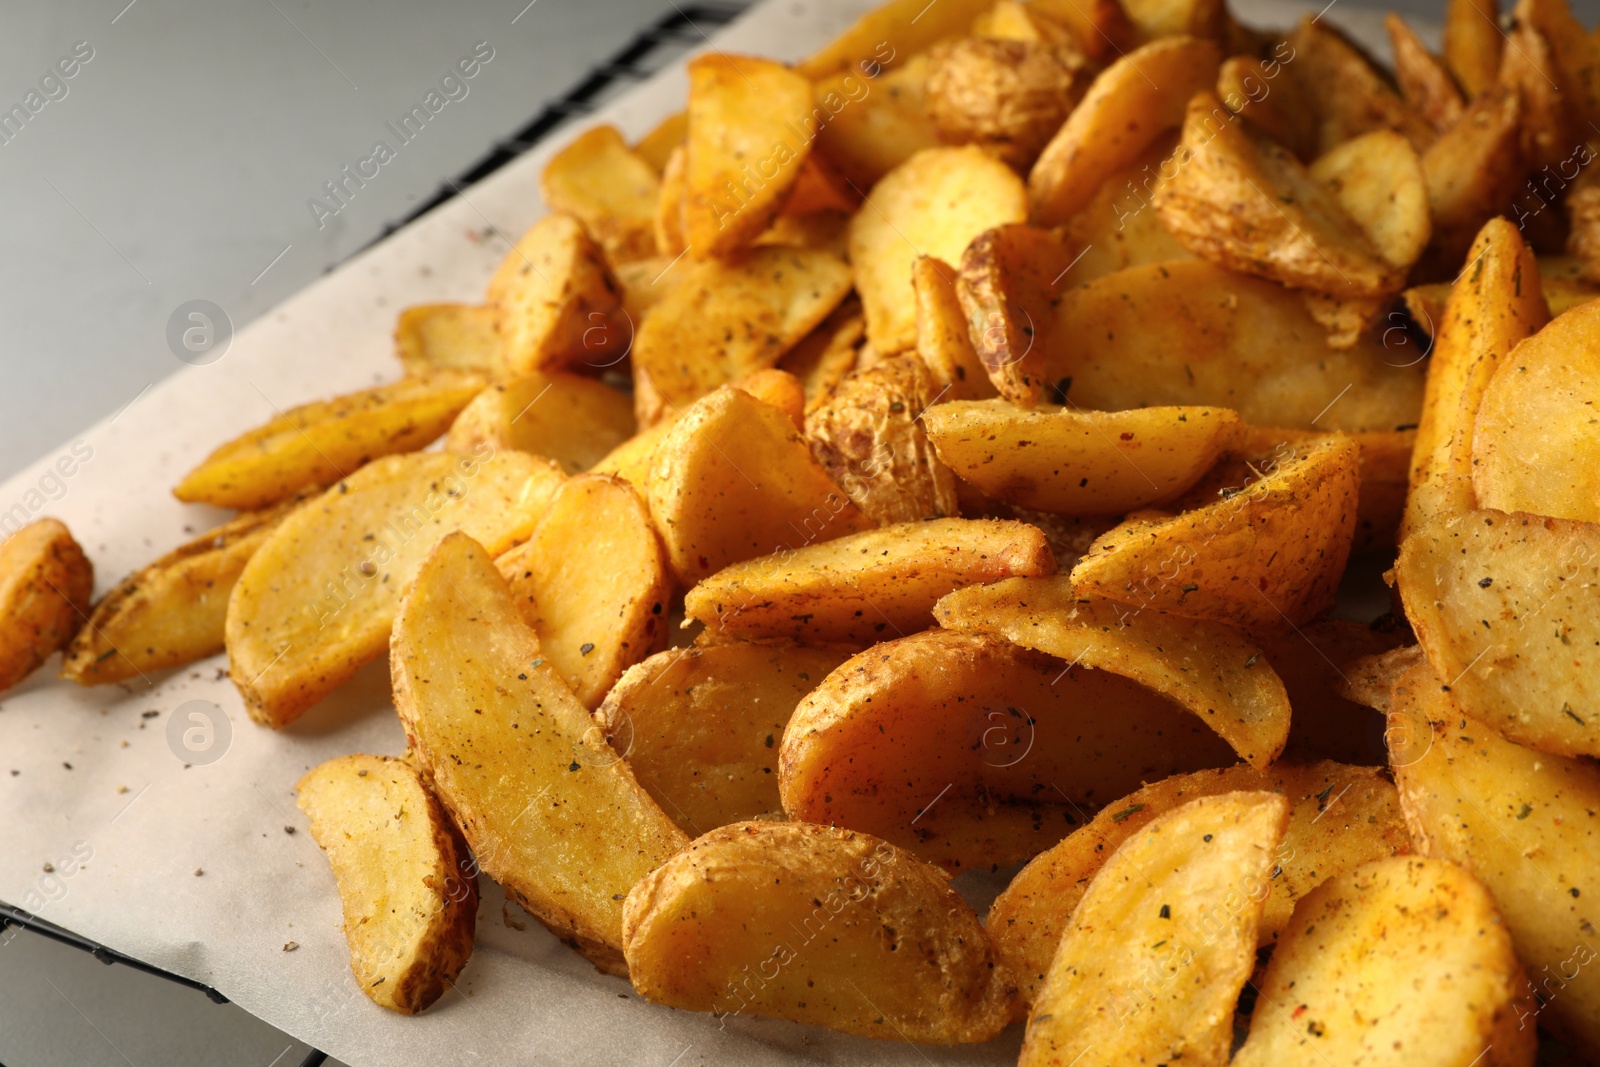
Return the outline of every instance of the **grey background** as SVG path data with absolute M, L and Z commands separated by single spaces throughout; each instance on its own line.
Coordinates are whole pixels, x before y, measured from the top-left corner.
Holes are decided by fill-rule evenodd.
M 78 430 L 132 402 L 146 387 L 182 367 L 165 342 L 168 317 L 191 299 L 211 299 L 240 327 L 364 245 L 476 160 L 640 29 L 672 9 L 670 0 L 523 0 L 314 4 L 299 0 L 119 0 L 44 4 L 5 0 L 0 6 L 0 109 L 18 102 L 76 42 L 87 41 L 95 55 L 0 153 L 0 478 L 10 475 Z M 0 1062 L 12 1067 L 171 1064 L 297 1065 L 308 1049 L 232 1006 L 215 1006 L 200 994 L 22 933 L 0 948 Z M 346 164 L 353 164 L 479 40 L 495 49 L 463 99 L 451 103 L 321 229 L 305 203 Z M 1391 5 L 1407 14 L 1438 20 L 1443 1 L 1407 0 Z M 1600 0 L 1574 5 L 1588 23 L 1600 12 Z

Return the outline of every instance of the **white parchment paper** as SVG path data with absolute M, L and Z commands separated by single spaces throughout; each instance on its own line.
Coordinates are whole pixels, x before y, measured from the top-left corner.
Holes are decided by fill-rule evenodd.
M 150 963 L 214 987 L 246 1010 L 356 1067 L 453 1063 L 655 1064 L 820 1062 L 834 1064 L 1014 1063 L 1021 1028 L 981 1048 L 944 1049 L 846 1037 L 781 1021 L 717 1019 L 646 1005 L 621 980 L 601 976 L 503 897 L 485 877 L 476 952 L 454 991 L 421 1016 L 406 1018 L 379 1009 L 360 993 L 349 969 L 333 878 L 293 801 L 292 785 L 310 766 L 346 752 L 400 754 L 404 741 L 389 700 L 386 663 L 378 662 L 290 728 L 277 733 L 250 723 L 218 658 L 128 685 L 84 689 L 55 679 L 56 660 L 0 700 L 0 899 Z M 507 243 L 544 212 L 537 175 L 570 130 L 521 158 L 240 331 L 222 358 L 156 384 L 114 417 L 61 443 L 0 489 L 0 514 L 15 506 L 65 520 L 96 563 L 98 591 L 226 516 L 173 500 L 169 488 L 214 446 L 288 406 L 396 378 L 391 337 L 396 312 L 411 303 L 478 300 Z M 767 0 L 717 37 L 717 48 L 796 59 L 816 48 L 869 5 L 861 0 Z M 687 83 L 680 64 L 581 122 L 610 121 L 634 139 L 683 104 Z M 183 745 L 168 738 L 194 724 L 173 714 L 190 700 L 214 701 L 227 715 L 210 740 L 213 763 L 185 762 Z M 1236 5 L 1242 18 L 1285 27 L 1309 7 L 1278 0 Z M 1344 1 L 1328 15 L 1382 50 L 1377 17 Z

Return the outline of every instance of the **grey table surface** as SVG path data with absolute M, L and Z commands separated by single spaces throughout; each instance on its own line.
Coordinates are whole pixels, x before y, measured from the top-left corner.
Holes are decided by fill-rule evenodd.
M 304 286 L 410 212 L 646 25 L 674 9 L 673 0 L 490 0 L 310 3 L 305 0 L 74 0 L 46 3 L 0 3 L 0 110 L 43 99 L 21 130 L 0 126 L 0 475 L 6 477 L 87 425 L 122 408 L 181 365 L 168 342 L 168 320 L 188 300 L 209 299 L 239 327 Z M 0 946 L 0 1064 L 17 1067 L 171 1064 L 297 1065 L 309 1049 L 233 1006 L 217 1006 L 195 992 L 23 933 Z M 327 182 L 370 153 L 373 143 L 474 49 L 491 57 L 412 141 L 334 215 L 310 207 Z M 1437 21 L 1443 0 L 1402 0 L 1391 7 Z M 1574 5 L 1588 22 L 1600 11 L 1600 0 Z

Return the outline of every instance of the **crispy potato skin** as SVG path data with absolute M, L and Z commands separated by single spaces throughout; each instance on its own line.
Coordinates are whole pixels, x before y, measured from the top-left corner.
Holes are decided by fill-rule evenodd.
M 937 9 L 919 5 L 918 0 L 888 0 L 869 11 L 817 52 L 796 65 L 797 70 L 814 81 L 848 69 L 900 68 L 889 64 L 904 65 L 944 38 L 967 33 L 974 20 L 991 8 L 991 0 L 956 0 Z M 893 47 L 885 52 L 885 42 L 893 42 Z
M 232 589 L 250 558 L 302 499 L 296 498 L 269 509 L 243 514 L 183 545 L 130 575 L 96 604 L 87 622 L 64 651 L 60 676 L 85 686 L 126 680 L 146 672 L 183 666 L 224 649 L 226 612 Z
M 1064 53 L 1042 42 L 985 37 L 963 37 L 936 46 L 929 54 L 930 67 L 926 83 L 927 109 L 942 137 L 952 143 L 972 143 L 994 149 L 1005 162 L 1019 169 L 1028 169 L 1071 111 L 1087 84 L 1080 76 L 1084 62 L 1074 53 Z
M 1278 763 L 1265 773 L 1243 766 L 1197 771 L 1160 780 L 1105 805 L 1090 822 L 1024 867 L 992 904 L 985 923 L 999 954 L 1017 978 L 1024 1004 L 1031 1004 L 1043 984 L 1060 938 L 1091 881 L 1118 848 L 1156 818 L 1195 798 L 1243 790 L 1268 791 L 1283 795 L 1290 804 L 1290 817 L 1276 859 L 1272 893 L 1266 899 L 1259 926 L 1262 943 L 1275 942 L 1289 922 L 1295 903 L 1324 879 L 1368 861 L 1409 851 L 1410 840 L 1396 791 L 1377 768 L 1323 762 L 1306 765 Z
M 967 321 L 969 337 L 998 395 L 1023 408 L 1032 408 L 1045 399 L 1061 402 L 1060 382 L 1049 377 L 1053 348 L 1051 311 L 1076 255 L 1056 232 L 1025 225 L 999 226 L 977 236 L 963 251 L 956 292 Z
M 942 873 L 889 843 L 866 834 L 802 823 L 744 822 L 712 830 L 644 878 L 629 893 L 624 922 L 625 950 L 634 987 L 651 1002 L 721 1015 L 751 1013 L 811 1023 L 862 1036 L 940 1044 L 976 1043 L 995 1037 L 1007 1022 L 1013 990 L 973 912 L 946 883 Z M 782 961 L 773 980 L 752 981 L 751 974 L 776 957 Z
M 473 949 L 478 898 L 475 866 L 460 834 L 411 763 L 390 757 L 350 755 L 325 762 L 304 775 L 296 786 L 298 804 L 309 820 L 310 832 L 328 858 L 338 883 L 352 968 L 362 992 L 380 1006 L 406 1015 L 423 1011 L 443 995 L 466 964 Z
M 1408 106 L 1386 77 L 1364 52 L 1327 22 L 1307 14 L 1287 37 L 1293 56 L 1286 69 L 1300 83 L 1317 125 L 1317 151 L 1319 155 L 1354 137 L 1379 129 L 1392 129 L 1404 135 L 1422 152 L 1433 141 L 1433 129 Z
M 92 564 L 63 522 L 52 518 L 42 518 L 21 528 L 0 543 L 0 692 L 18 683 L 74 637 L 87 615 L 94 582 Z
M 1248 1037 L 1232 1062 L 1240 1067 L 1309 1067 L 1313 1064 L 1358 1063 L 1398 1067 L 1425 1062 L 1443 1067 L 1532 1067 L 1535 1054 L 1535 1029 L 1522 1023 L 1534 1006 L 1507 933 L 1487 889 L 1459 866 L 1438 860 L 1412 856 L 1378 860 L 1331 877 L 1301 901 L 1266 970 Z M 1426 960 L 1426 980 L 1413 970 Z
M 1199 797 L 1151 821 L 1123 843 L 1096 875 L 1072 915 L 1030 1015 L 1018 1067 L 1079 1063 L 1085 1067 L 1118 1067 L 1131 1063 L 1185 1063 L 1226 1067 L 1235 1005 L 1254 964 L 1258 928 L 1277 852 L 1290 816 L 1286 798 L 1270 792 L 1240 791 Z

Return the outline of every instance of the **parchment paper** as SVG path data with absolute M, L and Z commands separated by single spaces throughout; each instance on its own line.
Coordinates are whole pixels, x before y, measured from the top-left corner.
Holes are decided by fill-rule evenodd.
M 602 976 L 504 898 L 485 877 L 476 951 L 453 991 L 422 1016 L 401 1018 L 364 998 L 350 972 L 333 878 L 293 800 L 292 785 L 310 766 L 346 752 L 400 754 L 404 740 L 388 699 L 387 664 L 379 661 L 292 727 L 277 733 L 250 723 L 219 657 L 128 685 L 84 689 L 55 679 L 56 660 L 0 700 L 0 899 L 145 961 L 212 986 L 253 1014 L 356 1067 L 448 1063 L 657 1064 L 822 1062 L 832 1064 L 1015 1063 L 1020 1027 L 984 1047 L 947 1049 L 854 1038 L 778 1021 L 737 1018 L 726 1022 L 646 1004 L 621 980 Z M 174 501 L 168 489 L 216 444 L 292 405 L 397 378 L 391 335 L 397 311 L 412 303 L 477 300 L 507 244 L 544 212 L 536 180 L 549 155 L 571 136 L 568 129 L 240 331 L 220 360 L 186 369 L 152 388 L 112 418 L 63 442 L 0 489 L 0 514 L 15 506 L 66 521 L 96 564 L 98 592 L 226 515 Z M 868 6 L 863 0 L 767 0 L 717 37 L 716 48 L 795 59 L 814 49 Z M 633 139 L 683 104 L 687 81 L 679 64 L 582 122 L 611 121 Z M 213 702 L 225 712 L 202 756 L 188 752 L 180 735 L 195 724 L 174 712 L 193 699 Z M 1261 0 L 1237 6 L 1241 17 L 1262 25 L 1289 26 L 1308 6 Z M 1328 15 L 1383 51 L 1377 16 L 1345 2 Z

